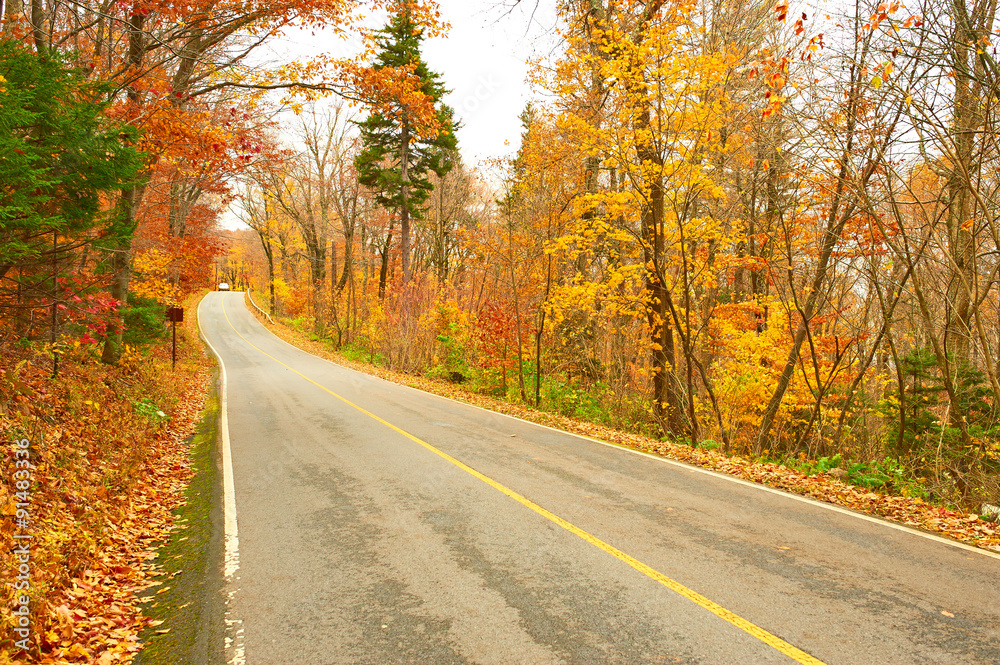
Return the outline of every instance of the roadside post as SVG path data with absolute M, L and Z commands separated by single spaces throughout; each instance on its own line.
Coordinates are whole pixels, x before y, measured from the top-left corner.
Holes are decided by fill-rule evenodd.
M 166 319 L 172 323 L 172 369 L 176 369 L 176 324 L 179 322 L 183 322 L 183 307 L 168 307 L 166 314 Z

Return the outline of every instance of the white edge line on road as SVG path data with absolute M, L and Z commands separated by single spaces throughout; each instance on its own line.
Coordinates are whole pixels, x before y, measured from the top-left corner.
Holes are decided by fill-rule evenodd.
M 223 475 L 224 539 L 225 543 L 224 564 L 224 575 L 230 586 L 228 592 L 225 622 L 226 627 L 225 646 L 233 648 L 233 657 L 228 661 L 232 665 L 245 665 L 245 652 L 243 642 L 243 633 L 242 620 L 231 618 L 231 602 L 235 593 L 235 574 L 239 567 L 238 527 L 236 510 L 234 481 L 227 410 L 227 375 L 223 359 L 204 333 L 200 317 L 201 307 L 205 300 L 203 297 L 196 310 L 199 335 L 215 356 L 219 364 L 221 377 L 219 428 L 222 443 Z M 232 628 L 232 638 L 229 634 Z
M 375 375 L 365 373 L 316 355 L 289 343 L 261 324 L 261 327 L 278 340 L 292 348 L 342 369 L 356 372 L 360 374 L 464 406 L 479 409 L 523 423 L 637 455 L 643 456 L 657 461 L 763 491 L 900 531 L 988 557 L 1000 560 L 1000 554 L 884 519 L 858 512 L 836 505 L 771 487 L 719 472 L 621 445 L 537 423 L 504 413 L 491 410 L 404 384 L 396 383 Z M 252 317 L 258 323 L 256 317 Z

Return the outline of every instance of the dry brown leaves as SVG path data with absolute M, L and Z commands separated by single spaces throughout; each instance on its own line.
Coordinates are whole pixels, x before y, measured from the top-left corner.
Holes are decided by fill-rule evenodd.
M 736 456 L 728 457 L 718 452 L 654 439 L 534 409 L 466 391 L 455 385 L 423 377 L 404 374 L 349 360 L 331 351 L 327 346 L 283 325 L 271 325 L 262 320 L 263 324 L 279 337 L 314 354 L 362 372 L 480 407 L 558 429 L 639 450 L 837 505 L 862 513 L 951 538 L 986 550 L 1000 552 L 1000 525 L 982 520 L 976 515 L 959 512 L 928 503 L 919 498 L 883 495 L 845 483 L 827 474 L 808 475 L 780 464 L 757 462 Z
M 139 597 L 155 576 L 155 551 L 175 527 L 172 511 L 184 502 L 182 492 L 191 476 L 187 443 L 205 402 L 211 368 L 198 340 L 193 316 L 182 332 L 187 339 L 176 372 L 170 369 L 169 350 L 156 348 L 150 356 L 129 355 L 119 367 L 109 368 L 82 357 L 66 359 L 56 380 L 49 378 L 49 366 L 29 359 L 18 375 L 29 391 L 8 400 L 0 419 L 0 432 L 6 442 L 27 432 L 31 442 L 34 483 L 30 493 L 31 528 L 31 645 L 27 653 L 16 647 L 11 610 L 13 606 L 12 566 L 0 565 L 0 583 L 4 588 L 0 619 L 0 665 L 27 663 L 128 663 L 139 650 L 138 633 L 151 622 L 138 608 Z M 12 501 L 13 448 L 5 444 L 0 459 L 4 480 L 0 488 L 0 512 L 9 515 Z M 134 404 L 147 396 L 170 417 L 163 422 L 138 412 Z M 18 526 L 7 516 L 0 525 L 0 539 L 9 544 Z M 15 357 L 1 356 L 0 371 L 12 373 Z

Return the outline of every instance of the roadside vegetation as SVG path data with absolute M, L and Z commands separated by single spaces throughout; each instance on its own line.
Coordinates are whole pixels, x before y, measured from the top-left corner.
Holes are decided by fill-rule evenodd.
M 252 290 L 281 333 L 387 376 L 516 414 L 952 534 L 982 547 L 996 547 L 996 528 L 975 516 L 1000 504 L 1000 72 L 995 62 L 996 2 L 879 2 L 793 13 L 785 1 L 701 4 L 680 0 L 557 0 L 558 43 L 529 69 L 540 100 L 523 108 L 521 137 L 510 157 L 472 166 L 461 159 L 457 118 L 439 74 L 423 62 L 422 44 L 448 31 L 433 0 L 65 2 L 7 0 L 0 18 L 0 436 L 4 440 L 0 535 L 10 543 L 18 528 L 31 528 L 31 640 L 19 647 L 13 569 L 1 565 L 0 662 L 129 662 L 144 620 L 133 602 L 149 576 L 149 548 L 169 533 L 189 470 L 184 443 L 204 399 L 209 366 L 195 338 L 192 295 L 220 282 Z M 253 68 L 254 50 L 293 28 L 328 31 L 370 47 L 357 57 L 311 54 L 308 60 Z M 164 313 L 186 302 L 177 369 L 169 368 Z M 224 210 L 239 212 L 245 228 L 222 232 L 218 223 Z M 360 14 L 385 16 L 384 28 L 372 29 Z
M 130 663 L 139 647 L 138 634 L 154 641 L 168 628 L 156 628 L 136 605 L 150 584 L 155 546 L 170 534 L 191 472 L 188 439 L 205 399 L 210 367 L 197 338 L 193 297 L 217 281 L 213 259 L 226 249 L 216 226 L 235 194 L 234 183 L 260 165 L 281 163 L 288 155 L 274 138 L 277 103 L 264 98 L 269 89 L 297 108 L 305 97 L 341 92 L 369 102 L 372 109 L 406 107 L 415 144 L 428 138 L 434 112 L 404 65 L 375 69 L 359 58 L 311 54 L 308 63 L 281 62 L 272 68 L 248 66 L 253 52 L 286 29 L 328 29 L 346 38 L 362 39 L 359 14 L 388 8 L 386 0 L 290 2 L 76 2 L 9 0 L 0 4 L 0 472 L 0 537 L 4 548 L 0 577 L 0 663 Z M 432 3 L 412 2 L 412 25 L 437 35 L 443 27 Z M 179 330 L 177 366 L 172 367 L 165 313 L 187 305 Z M 170 663 L 182 638 L 158 640 L 161 661 Z M 192 528 L 187 543 L 206 536 Z
M 249 229 L 234 232 L 220 271 L 234 284 L 253 287 L 266 311 L 330 342 L 344 356 L 413 375 L 441 378 L 470 391 L 705 450 L 808 469 L 826 466 L 859 487 L 895 492 L 977 513 L 1000 504 L 1000 297 L 997 104 L 1000 81 L 991 54 L 997 8 L 991 4 L 865 3 L 794 13 L 784 1 L 703 6 L 684 2 L 591 0 L 559 3 L 559 47 L 531 65 L 540 100 L 523 108 L 521 138 L 512 157 L 473 167 L 439 144 L 441 169 L 409 173 L 406 116 L 352 119 L 344 108 L 305 107 L 296 125 L 298 155 L 248 175 L 240 204 Z M 420 31 L 399 34 L 390 22 L 376 47 L 376 63 L 408 48 L 418 62 Z M 385 160 L 378 179 L 369 178 L 373 141 Z M 440 132 L 449 132 L 449 111 L 433 94 Z M 429 86 L 435 76 L 416 65 Z

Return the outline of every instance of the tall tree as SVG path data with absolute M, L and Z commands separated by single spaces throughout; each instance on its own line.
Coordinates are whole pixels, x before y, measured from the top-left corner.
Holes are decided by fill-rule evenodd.
M 109 236 L 116 229 L 115 216 L 102 205 L 103 199 L 116 189 L 134 184 L 142 165 L 141 155 L 134 145 L 138 133 L 106 116 L 108 86 L 88 80 L 83 70 L 73 67 L 58 52 L 44 58 L 12 40 L 0 41 L 0 167 L 0 304 L 8 287 L 23 295 L 30 283 L 7 277 L 13 268 L 31 275 L 39 266 L 48 266 L 55 258 L 91 244 L 96 236 Z
M 416 80 L 418 91 L 432 103 L 434 113 L 432 118 L 419 117 L 403 99 L 386 108 L 373 112 L 360 125 L 363 149 L 355 162 L 360 182 L 374 191 L 378 205 L 397 212 L 400 225 L 403 280 L 410 281 L 411 219 L 423 219 L 422 206 L 434 188 L 428 176 L 432 172 L 441 178 L 451 170 L 454 162 L 449 158 L 457 149 L 452 110 L 440 101 L 445 91 L 438 74 L 430 71 L 421 58 L 420 47 L 425 31 L 413 20 L 409 1 L 400 0 L 388 26 L 377 32 L 375 39 L 378 50 L 373 66 L 375 70 L 390 68 L 399 71 L 408 71 Z

